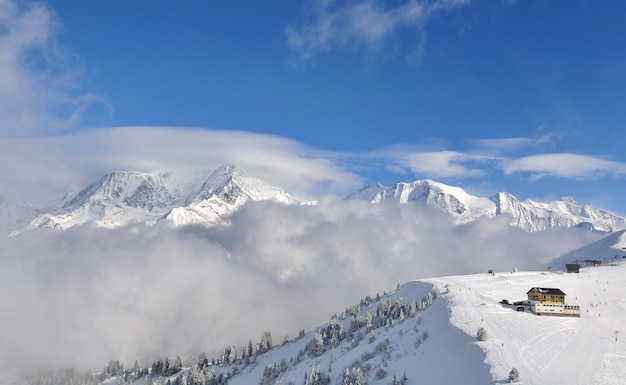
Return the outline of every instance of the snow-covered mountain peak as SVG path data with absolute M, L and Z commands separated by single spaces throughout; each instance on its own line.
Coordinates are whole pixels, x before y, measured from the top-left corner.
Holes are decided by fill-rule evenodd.
M 64 204 L 63 208 L 70 209 L 75 209 L 88 203 L 97 201 L 137 208 L 147 208 L 149 212 L 156 207 L 164 208 L 172 204 L 176 200 L 173 194 L 168 191 L 164 177 L 135 171 L 115 171 L 107 174 L 94 184 L 82 190 L 75 196 Z
M 99 227 L 115 228 L 132 223 L 142 223 L 153 224 L 178 203 L 177 193 L 171 190 L 170 183 L 165 176 L 132 171 L 116 171 L 108 173 L 95 183 L 83 189 L 58 208 L 40 215 L 32 221 L 27 228 L 47 227 L 55 229 L 63 229 L 87 223 L 91 223 Z
M 235 165 L 224 165 L 216 169 L 205 181 L 193 199 L 195 201 L 199 201 L 207 199 L 211 196 L 216 194 L 222 191 L 235 180 L 243 177 L 243 172 L 234 166 Z
M 245 175 L 243 171 L 231 164 L 218 167 L 205 181 L 198 192 L 190 199 L 190 203 L 197 203 L 209 199 L 214 196 L 218 196 L 223 200 L 231 204 L 242 204 L 249 199 L 257 201 L 264 200 L 272 200 L 284 203 L 296 203 L 295 199 L 282 189 L 268 184 L 257 178 Z
M 478 197 L 468 194 L 464 189 L 429 180 L 418 180 L 410 183 L 398 183 L 388 188 L 378 184 L 368 186 L 350 195 L 346 199 L 364 200 L 373 203 L 378 203 L 388 200 L 395 201 L 402 204 L 413 203 L 424 206 L 431 206 L 438 207 L 451 214 L 460 222 L 470 221 L 482 216 L 488 216 L 495 211 L 494 204 L 487 198 Z
M 561 201 L 565 202 L 566 204 L 579 205 L 579 203 L 575 201 L 572 197 L 566 196 L 561 199 Z
M 271 201 L 282 204 L 295 204 L 299 202 L 282 189 L 268 184 L 257 178 L 245 175 L 243 171 L 231 164 L 227 164 L 217 168 L 204 182 L 198 191 L 187 199 L 186 205 L 172 209 L 164 218 L 170 225 L 177 226 L 191 224 L 214 225 L 226 223 L 226 219 L 250 200 L 255 201 Z

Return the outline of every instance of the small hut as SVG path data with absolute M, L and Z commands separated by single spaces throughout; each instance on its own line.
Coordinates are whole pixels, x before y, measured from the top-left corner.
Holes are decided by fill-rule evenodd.
M 580 264 L 578 263 L 573 263 L 571 264 L 566 264 L 566 272 L 569 273 L 580 273 Z

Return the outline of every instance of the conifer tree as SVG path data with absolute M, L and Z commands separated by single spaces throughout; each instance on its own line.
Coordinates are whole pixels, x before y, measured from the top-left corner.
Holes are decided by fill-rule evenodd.
M 263 353 L 271 349 L 272 347 L 272 339 L 270 331 L 266 331 L 263 335 L 261 341 L 258 346 L 257 351 L 257 353 Z
M 352 369 L 349 369 L 346 367 L 342 376 L 341 385 L 366 385 L 367 381 L 365 375 L 360 367 L 352 367 Z
M 477 332 L 476 338 L 480 341 L 486 341 L 487 339 L 487 334 L 486 330 L 482 327 L 480 327 Z
M 307 348 L 309 356 L 314 357 L 318 357 L 322 355 L 325 351 L 324 344 L 324 340 L 322 335 L 318 330 L 314 335 L 308 345 Z
M 520 380 L 520 374 L 518 370 L 514 367 L 513 367 L 509 374 L 508 381 L 510 383 L 519 382 Z

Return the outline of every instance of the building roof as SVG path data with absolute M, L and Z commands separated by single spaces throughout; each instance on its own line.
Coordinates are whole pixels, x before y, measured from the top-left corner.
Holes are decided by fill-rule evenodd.
M 573 268 L 580 268 L 580 264 L 578 263 L 567 263 L 566 266 L 568 268 L 572 267 Z
M 543 294 L 550 295 L 561 295 L 565 296 L 564 292 L 557 288 L 548 288 L 534 287 L 528 291 L 527 294 L 531 292 L 539 292 Z

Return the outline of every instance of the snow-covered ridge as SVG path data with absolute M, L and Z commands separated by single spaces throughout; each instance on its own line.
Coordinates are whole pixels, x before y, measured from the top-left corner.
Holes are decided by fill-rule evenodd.
M 39 215 L 40 210 L 25 203 L 12 201 L 0 194 L 0 213 L 2 220 L 0 223 L 0 237 L 8 234 L 16 229 L 24 227 L 37 216 Z
M 385 201 L 395 201 L 402 204 L 415 203 L 424 206 L 438 207 L 458 218 L 462 222 L 474 220 L 480 217 L 486 216 L 490 217 L 495 215 L 495 205 L 487 198 L 477 197 L 469 194 L 461 188 L 447 185 L 429 180 L 419 180 L 411 183 L 398 183 L 389 188 L 383 186 L 379 184 L 368 186 L 348 196 L 347 199 L 365 200 L 374 203 L 379 203 Z
M 578 263 L 582 266 L 586 265 L 586 261 L 594 260 L 598 261 L 602 264 L 612 264 L 623 261 L 626 262 L 626 230 L 614 232 L 593 243 L 571 251 L 549 261 L 549 268 L 562 271 L 567 263 Z
M 193 224 L 208 226 L 228 225 L 228 217 L 239 210 L 249 201 L 269 201 L 283 205 L 315 203 L 298 201 L 283 189 L 266 183 L 259 179 L 248 175 L 233 165 L 224 165 L 215 170 L 210 176 L 191 186 L 185 188 L 171 176 L 156 175 L 131 171 L 110 173 L 62 203 L 55 209 L 42 212 L 26 228 L 47 227 L 57 229 L 66 229 L 76 225 L 91 224 L 101 227 L 114 228 L 136 223 L 151 225 L 162 222 L 174 227 Z M 594 207 L 580 204 L 568 197 L 556 202 L 545 203 L 528 200 L 520 201 L 514 196 L 505 192 L 500 192 L 490 197 L 475 196 L 460 188 L 429 180 L 419 180 L 411 183 L 400 183 L 387 187 L 377 184 L 365 187 L 349 195 L 345 200 L 360 200 L 377 204 L 385 201 L 437 208 L 451 215 L 457 223 L 466 223 L 482 218 L 491 218 L 504 215 L 510 218 L 510 224 L 530 232 L 541 231 L 555 227 L 579 227 L 602 232 L 618 231 L 626 228 L 626 219 Z
M 114 228 L 137 222 L 154 223 L 179 202 L 175 193 L 164 176 L 137 172 L 116 171 L 107 174 L 94 184 L 85 188 L 69 199 L 60 207 L 40 215 L 31 222 L 28 228 L 47 227 L 57 229 L 66 229 L 80 224 L 91 223 L 100 227 Z
M 587 227 L 593 230 L 605 232 L 616 231 L 626 228 L 626 219 L 597 208 L 591 206 L 579 204 L 570 197 L 566 197 L 559 201 L 547 203 L 536 202 L 531 200 L 521 201 L 509 193 L 500 192 L 490 197 L 480 197 L 469 194 L 465 190 L 429 180 L 420 180 L 410 183 L 399 183 L 391 187 L 386 187 L 379 184 L 368 186 L 348 196 L 347 199 L 364 200 L 373 203 L 380 203 L 384 201 L 393 201 L 403 204 L 411 203 L 423 206 L 437 207 L 453 216 L 458 223 L 466 223 L 482 218 L 491 218 L 496 216 L 505 215 L 511 218 L 510 224 L 530 232 L 541 231 L 555 227 Z
M 294 204 L 301 203 L 282 189 L 268 184 L 256 178 L 245 175 L 240 169 L 233 165 L 225 165 L 214 171 L 194 194 L 188 197 L 184 206 L 174 208 L 164 216 L 164 220 L 172 226 L 179 226 L 191 224 L 218 225 L 249 201 L 271 201 L 282 204 Z
M 299 202 L 282 189 L 268 184 L 256 178 L 245 175 L 242 171 L 233 165 L 225 165 L 217 169 L 196 188 L 182 188 L 180 183 L 170 176 L 156 175 L 131 171 L 119 171 L 108 173 L 97 182 L 85 188 L 54 209 L 40 214 L 25 228 L 30 229 L 44 227 L 62 230 L 78 225 L 87 224 L 108 228 L 115 228 L 137 223 L 153 225 L 159 222 L 165 222 L 173 226 L 196 224 L 212 226 L 221 224 L 248 201 L 262 201 L 267 200 L 283 204 L 295 204 Z

